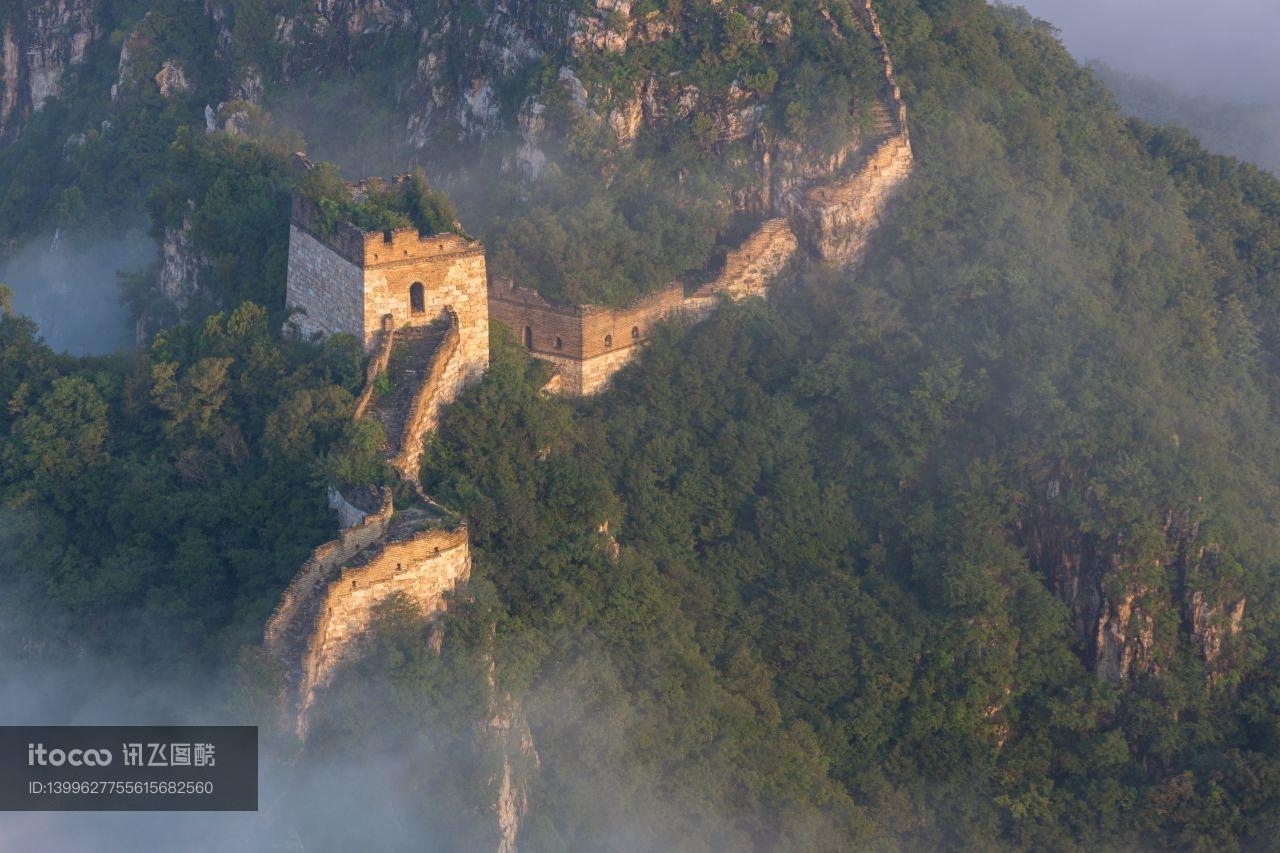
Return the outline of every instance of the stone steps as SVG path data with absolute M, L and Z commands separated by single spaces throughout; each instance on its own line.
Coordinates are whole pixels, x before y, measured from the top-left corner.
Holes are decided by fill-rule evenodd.
M 874 121 L 874 132 L 878 135 L 891 135 L 897 131 L 897 122 L 893 113 L 883 101 L 877 100 L 873 105 L 872 110 Z
M 423 326 L 404 327 L 396 331 L 391 355 L 386 372 L 391 384 L 390 391 L 374 399 L 369 413 L 382 424 L 387 438 L 389 454 L 393 456 L 399 452 L 406 423 L 411 414 L 415 398 L 425 382 L 433 355 L 442 342 L 446 328 L 441 322 Z

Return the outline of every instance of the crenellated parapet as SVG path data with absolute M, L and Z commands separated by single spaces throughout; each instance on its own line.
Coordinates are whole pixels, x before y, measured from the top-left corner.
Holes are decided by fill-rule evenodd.
M 320 592 L 336 575 L 342 565 L 382 539 L 390 525 L 393 509 L 391 489 L 383 489 L 380 509 L 368 515 L 360 522 L 342 530 L 338 538 L 317 547 L 286 588 L 264 629 L 264 644 L 267 650 L 286 663 L 298 659 L 310 633 L 315 602 Z
M 313 593 L 311 620 L 303 648 L 290 650 L 298 654 L 295 685 L 297 731 L 305 738 L 308 714 L 318 689 L 328 684 L 334 671 L 369 628 L 378 604 L 394 595 L 401 595 L 427 618 L 445 611 L 447 594 L 469 578 L 471 562 L 467 529 L 463 522 L 448 527 L 423 508 L 414 507 L 415 511 L 401 511 L 383 535 L 371 546 L 344 562 L 339 571 Z
M 519 287 L 504 279 L 493 279 L 489 289 L 489 306 L 494 318 L 511 327 L 523 345 L 538 357 L 554 364 L 557 368 L 559 391 L 572 396 L 589 395 L 603 390 L 616 372 L 634 358 L 656 324 L 681 312 L 684 304 L 684 285 L 674 283 L 623 308 L 594 305 L 573 305 L 553 303 L 531 289 Z

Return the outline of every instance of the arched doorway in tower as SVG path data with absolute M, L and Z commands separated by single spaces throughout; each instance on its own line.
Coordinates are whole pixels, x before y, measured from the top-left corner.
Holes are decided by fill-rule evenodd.
M 531 350 L 533 347 L 533 336 L 531 326 L 525 326 L 523 332 L 523 341 L 526 348 Z
M 409 288 L 411 314 L 420 314 L 425 312 L 424 285 L 420 282 L 414 282 Z

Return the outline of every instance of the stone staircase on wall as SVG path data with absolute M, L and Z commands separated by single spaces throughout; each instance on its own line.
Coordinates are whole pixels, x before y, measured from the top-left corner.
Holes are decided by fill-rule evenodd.
M 375 394 L 368 413 L 381 423 L 387 436 L 389 451 L 397 452 L 402 444 L 405 427 L 412 413 L 415 402 L 429 375 L 432 358 L 445 336 L 446 326 L 439 322 L 428 325 L 404 328 L 396 332 L 385 374 L 391 386 L 386 394 Z
M 421 492 L 416 471 L 425 433 L 435 428 L 440 408 L 455 397 L 468 378 L 461 354 L 458 315 L 447 307 L 439 319 L 429 324 L 394 328 L 390 322 L 384 324 L 383 337 L 372 358 L 353 417 L 378 419 L 388 438 L 383 454 L 418 496 L 408 507 L 394 507 L 391 488 L 383 488 L 379 508 L 367 513 L 334 488 L 330 499 L 346 526 L 337 539 L 319 546 L 291 582 L 264 629 L 264 647 L 284 664 L 283 706 L 300 738 L 305 739 L 311 702 L 371 621 L 376 604 L 394 594 L 402 595 L 428 617 L 444 609 L 446 593 L 469 577 L 470 559 L 466 523 Z
M 870 136 L 878 142 L 888 137 L 896 135 L 899 131 L 897 120 L 883 100 L 877 100 L 872 105 L 873 123 Z
M 870 0 L 863 0 L 860 9 L 869 26 L 880 55 L 883 76 L 882 95 L 872 105 L 872 129 L 859 158 L 852 158 L 845 174 L 822 184 L 789 191 L 780 201 L 804 243 L 811 252 L 825 261 L 851 265 L 861 258 L 868 236 L 878 223 L 890 198 L 906 180 L 914 166 L 905 105 L 894 76 L 892 63 L 876 12 Z

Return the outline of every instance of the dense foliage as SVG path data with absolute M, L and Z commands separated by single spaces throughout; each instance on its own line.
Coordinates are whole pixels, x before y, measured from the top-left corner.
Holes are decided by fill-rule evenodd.
M 0 395 L 7 403 L 0 415 L 0 490 L 4 500 L 0 569 L 19 600 L 29 602 L 28 625 L 53 624 L 101 652 L 122 651 L 159 670 L 183 661 L 226 659 L 240 644 L 254 641 L 278 591 L 330 529 L 322 487 L 327 468 L 349 451 L 352 392 L 361 382 L 360 344 L 350 337 L 332 338 L 320 348 L 280 343 L 269 331 L 264 309 L 247 302 L 235 311 L 162 333 L 148 353 L 78 361 L 54 356 L 40 345 L 30 322 L 7 311 L 0 323 Z
M 476 564 L 439 634 L 390 601 L 364 648 L 320 699 L 302 772 L 362 763 L 338 810 L 304 827 L 306 847 L 348 849 L 374 830 L 406 848 L 428 837 L 488 845 L 500 762 L 483 733 L 495 704 L 527 716 L 538 757 L 515 769 L 529 784 L 522 850 L 1269 848 L 1280 820 L 1280 594 L 1275 526 L 1280 504 L 1280 184 L 1266 172 L 1206 153 L 1186 134 L 1123 119 L 1110 94 L 1027 15 L 974 0 L 882 0 L 881 11 L 912 118 L 918 168 L 855 271 L 809 269 L 778 288 L 775 301 L 727 307 L 696 327 L 668 326 L 606 396 L 574 405 L 539 393 L 547 374 L 498 328 L 488 375 L 447 412 L 422 461 L 427 491 L 468 517 Z M 0 326 L 0 573 L 63 629 L 89 646 L 145 655 L 151 666 L 220 658 L 250 643 L 289 575 L 331 531 L 322 506 L 326 478 L 368 479 L 374 440 L 347 422 L 362 368 L 356 342 L 280 343 L 269 311 L 247 303 L 163 333 L 148 353 L 82 361 L 51 355 L 26 321 L 6 311 Z M 497 255 L 586 298 L 575 270 L 591 264 L 613 299 L 630 298 L 637 282 L 695 264 L 727 224 L 713 203 L 666 217 L 645 206 L 663 166 L 615 155 L 610 192 L 566 166 L 530 192 L 531 215 L 498 228 Z M 169 226 L 185 215 L 204 246 L 278 215 L 289 181 L 269 140 L 174 132 L 166 157 L 187 165 L 152 194 L 152 214 Z M 227 258 L 218 298 L 278 305 L 280 231 L 265 228 Z M 1099 678 L 1098 617 L 1070 592 L 1072 583 L 1130 608 L 1133 642 L 1150 633 L 1126 674 Z M 1195 595 L 1220 606 L 1246 598 L 1244 627 L 1211 656 L 1194 623 Z M 243 707 L 272 712 L 271 673 L 239 655 Z M 710 175 L 719 161 L 694 145 L 683 154 Z M 333 802 L 334 790 L 302 787 L 295 800 Z M 589 247 L 568 260 L 566 233 L 588 238 Z
M 318 226 L 329 233 L 341 222 L 350 223 L 364 231 L 382 231 L 416 228 L 422 233 L 430 234 L 460 230 L 452 204 L 446 196 L 430 187 L 424 171 L 418 167 L 402 180 L 389 185 L 377 179 L 368 180 L 355 193 L 342 179 L 335 165 L 323 162 L 310 169 L 299 182 L 298 191 L 305 198 L 316 205 L 319 213 Z

